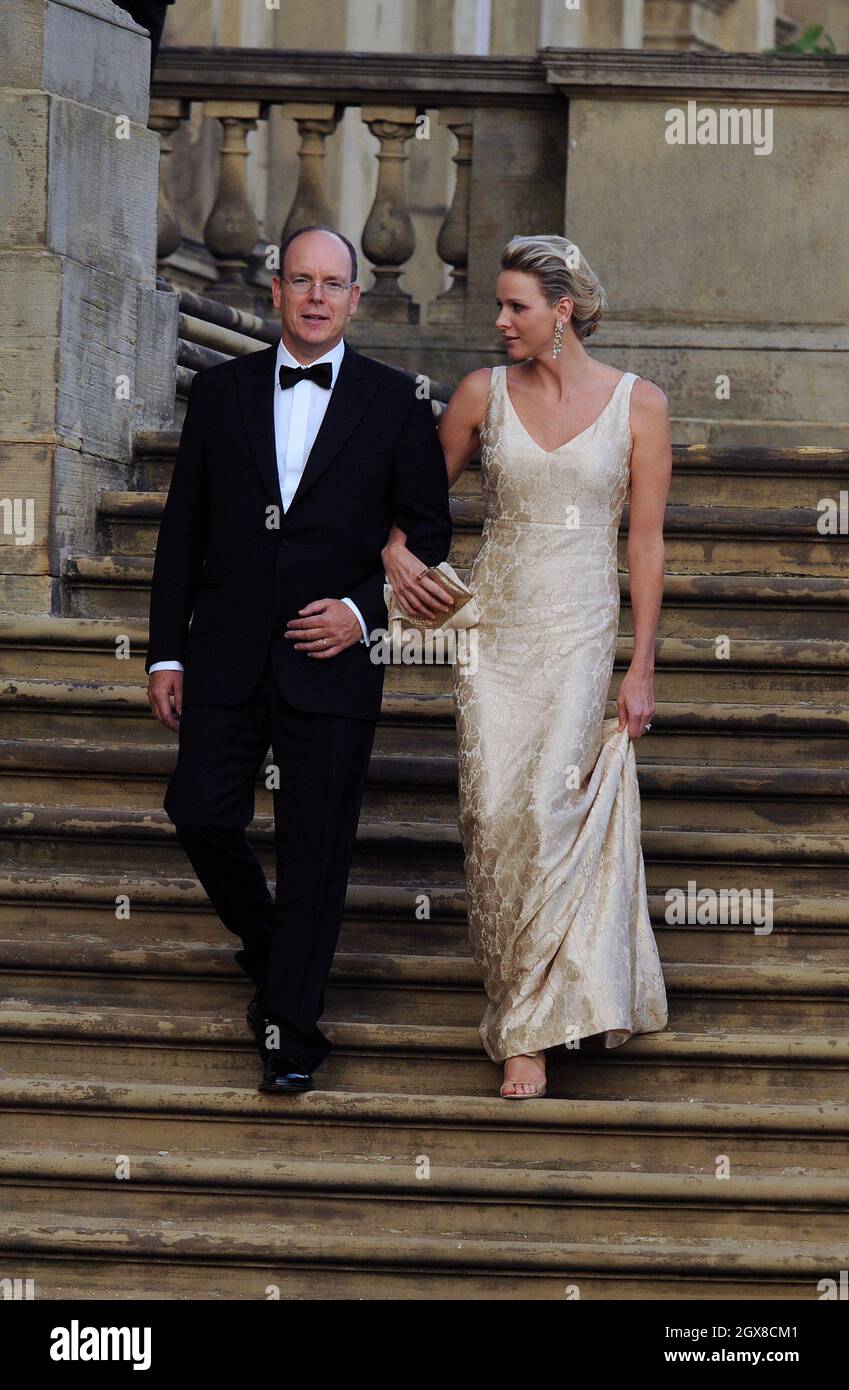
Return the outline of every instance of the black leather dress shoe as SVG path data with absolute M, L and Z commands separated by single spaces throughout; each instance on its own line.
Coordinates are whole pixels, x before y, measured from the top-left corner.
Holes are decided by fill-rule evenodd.
M 259 1091 L 277 1093 L 298 1093 L 312 1090 L 314 1085 L 312 1075 L 304 1069 L 303 1064 L 282 1051 L 269 1051 L 266 1055 L 263 1078 L 258 1087 Z

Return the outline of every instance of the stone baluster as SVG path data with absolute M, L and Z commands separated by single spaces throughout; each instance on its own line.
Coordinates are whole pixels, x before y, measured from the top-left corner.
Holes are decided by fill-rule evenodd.
M 334 219 L 325 192 L 325 176 L 326 140 L 334 132 L 344 111 L 342 106 L 329 103 L 284 103 L 281 108 L 283 114 L 295 120 L 300 138 L 298 182 L 292 204 L 281 233 L 281 241 L 291 232 L 302 226 L 318 223 L 331 224 Z
M 150 103 L 148 126 L 160 136 L 159 183 L 157 235 L 157 260 L 159 265 L 177 250 L 182 240 L 182 234 L 179 219 L 170 196 L 169 183 L 169 173 L 174 135 L 181 123 L 189 116 L 189 103 L 187 99 L 171 98 L 151 98 Z
M 428 313 L 432 323 L 463 323 L 465 316 L 469 245 L 470 183 L 472 157 L 473 127 L 471 113 L 468 109 L 446 108 L 439 113 L 439 122 L 449 128 L 456 138 L 458 147 L 453 159 L 457 172 L 453 198 L 437 238 L 437 251 L 440 257 L 452 269 L 452 284 L 432 302 Z
M 375 280 L 374 285 L 362 295 L 358 312 L 361 317 L 386 322 L 418 323 L 420 306 L 398 284 L 404 264 L 412 255 L 415 248 L 415 235 L 406 192 L 404 165 L 408 157 L 407 143 L 415 133 L 416 107 L 364 106 L 361 111 L 362 120 L 379 142 L 377 186 L 374 201 L 362 233 L 362 250 L 372 265 Z
M 210 100 L 204 103 L 205 115 L 221 120 L 222 135 L 217 195 L 204 228 L 205 243 L 219 270 L 219 277 L 205 292 L 212 297 L 236 308 L 254 310 L 257 292 L 248 282 L 249 259 L 259 236 L 259 226 L 246 192 L 247 136 L 256 126 L 261 114 L 260 103 L 250 101 Z

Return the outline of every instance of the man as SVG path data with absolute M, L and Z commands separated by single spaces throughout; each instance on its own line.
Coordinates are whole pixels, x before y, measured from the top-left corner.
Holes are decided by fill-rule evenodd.
M 277 1092 L 311 1089 L 313 1072 L 331 1049 L 318 1025 L 343 910 L 362 796 L 382 694 L 383 667 L 369 659 L 369 635 L 386 626 L 381 551 L 394 520 L 425 567 L 447 556 L 451 532 L 445 464 L 429 401 L 419 398 L 411 376 L 357 353 L 342 337 L 359 299 L 355 250 L 347 239 L 328 228 L 308 227 L 288 236 L 281 247 L 281 274 L 272 279 L 273 303 L 282 316 L 278 345 L 218 365 L 195 375 L 157 545 L 150 606 L 149 697 L 154 714 L 179 736 L 178 759 L 163 803 L 179 839 L 221 920 L 244 944 L 236 959 L 258 988 L 247 1013 L 265 1066 L 261 1088 Z M 277 891 L 273 902 L 262 868 L 244 833 L 254 814 L 254 782 L 271 743 L 273 754 Z M 421 595 L 433 614 L 446 604 L 437 585 L 423 577 Z

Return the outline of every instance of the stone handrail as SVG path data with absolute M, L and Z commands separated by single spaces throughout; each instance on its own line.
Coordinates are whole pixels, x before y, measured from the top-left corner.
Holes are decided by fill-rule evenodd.
M 307 100 L 355 105 L 377 102 L 388 105 L 413 104 L 423 107 L 503 105 L 555 109 L 563 103 L 547 81 L 545 64 L 537 57 L 399 54 L 368 52 L 234 48 L 166 47 L 160 51 L 151 90 L 153 98 L 253 101 L 275 104 Z
M 258 351 L 277 342 L 280 336 L 279 323 L 228 306 L 183 289 L 179 294 L 176 383 L 178 396 L 185 397 L 196 372 L 234 357 Z M 427 379 L 428 394 L 438 415 L 454 389 L 448 384 Z

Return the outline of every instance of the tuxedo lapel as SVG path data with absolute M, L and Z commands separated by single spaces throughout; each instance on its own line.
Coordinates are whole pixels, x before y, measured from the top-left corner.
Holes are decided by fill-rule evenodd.
M 297 505 L 307 491 L 321 475 L 339 451 L 358 423 L 377 388 L 377 382 L 369 372 L 367 360 L 346 344 L 339 372 L 323 419 L 289 509 Z
M 288 510 L 297 504 L 334 458 L 360 420 L 377 387 L 377 382 L 369 372 L 367 359 L 347 345 L 324 417 Z M 254 462 L 272 499 L 283 512 L 278 472 L 274 425 L 274 394 L 277 345 L 251 355 L 245 363 L 249 370 L 237 375 L 243 427 Z
M 276 345 L 250 355 L 245 362 L 249 370 L 236 374 L 242 415 L 242 425 L 255 464 L 269 494 L 282 513 L 283 509 L 277 465 L 274 423 L 274 392 L 277 349 Z

